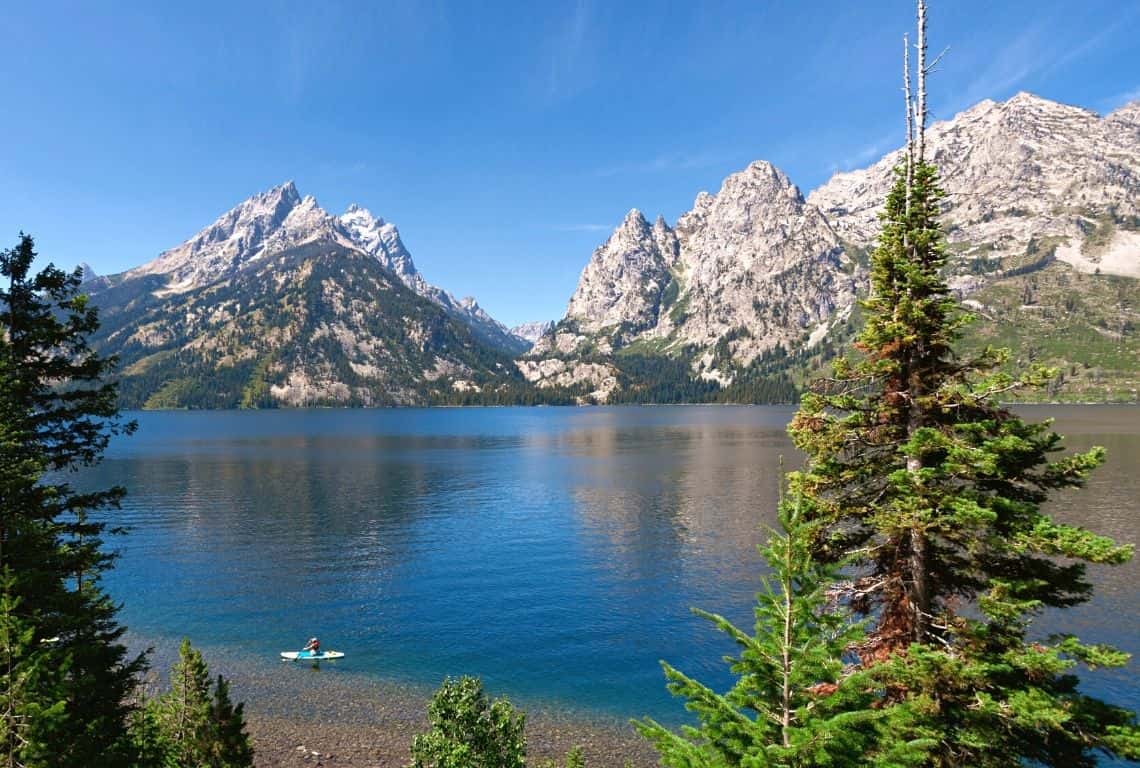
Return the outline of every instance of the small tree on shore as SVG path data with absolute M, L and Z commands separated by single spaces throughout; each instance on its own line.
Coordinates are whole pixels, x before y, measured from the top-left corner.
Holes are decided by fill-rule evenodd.
M 433 696 L 428 711 L 430 730 L 414 737 L 411 750 L 413 758 L 410 768 L 521 768 L 525 766 L 526 747 L 524 731 L 525 715 L 517 711 L 506 698 L 488 700 L 480 678 L 465 676 L 458 679 L 447 678 Z
M 132 730 L 144 765 L 166 768 L 248 768 L 253 765 L 253 751 L 245 730 L 243 704 L 234 705 L 230 699 L 228 682 L 219 674 L 212 687 L 208 668 L 200 652 L 193 648 L 187 638 L 180 644 L 179 659 L 171 670 L 169 691 L 147 702 L 134 721 Z

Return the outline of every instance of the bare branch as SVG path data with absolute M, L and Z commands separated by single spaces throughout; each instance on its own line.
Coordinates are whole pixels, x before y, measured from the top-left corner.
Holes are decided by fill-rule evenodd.
M 949 52 L 950 48 L 949 45 L 942 50 L 926 68 L 928 74 L 936 71 L 937 66 L 945 55 Z
M 918 90 L 917 101 L 915 107 L 915 117 L 917 137 L 915 162 L 919 164 L 924 162 L 925 127 L 928 116 L 926 101 L 926 53 L 927 49 L 926 36 L 926 0 L 918 0 L 917 5 L 918 38 L 917 43 L 918 64 L 917 68 Z
M 906 113 L 906 165 L 905 204 L 906 212 L 909 216 L 912 184 L 913 180 L 914 152 L 914 120 L 911 87 L 911 75 L 909 59 L 909 42 L 908 35 L 904 34 L 903 38 L 904 58 L 904 90 Z

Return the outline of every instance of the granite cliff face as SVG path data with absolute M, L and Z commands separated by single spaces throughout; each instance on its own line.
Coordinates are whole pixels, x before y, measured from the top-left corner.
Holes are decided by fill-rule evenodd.
M 725 384 L 758 357 L 779 347 L 813 344 L 837 317 L 844 316 L 854 300 L 858 270 L 845 254 L 843 244 L 819 210 L 809 205 L 788 178 L 770 163 L 758 162 L 727 178 L 716 195 L 701 193 L 690 210 L 671 229 L 660 217 L 652 228 L 638 211 L 632 211 L 606 243 L 595 251 L 560 323 L 534 346 L 519 366 L 526 378 L 543 386 L 552 359 L 595 355 L 610 356 L 625 350 L 685 354 L 695 375 Z
M 1103 118 L 1090 111 L 1022 93 L 1001 104 L 986 100 L 948 121 L 932 125 L 927 134 L 930 157 L 939 168 L 946 199 L 945 226 L 949 241 L 959 258 L 955 269 L 966 291 L 982 282 L 968 277 L 994 271 L 998 259 L 1008 268 L 1025 255 L 1031 240 L 1055 250 L 1054 256 L 1079 271 L 1140 277 L 1140 236 L 1132 222 L 1140 212 L 1140 103 L 1133 103 Z M 839 174 L 809 195 L 808 202 L 823 211 L 840 235 L 852 243 L 869 247 L 877 231 L 877 213 L 892 183 L 892 170 L 902 156 L 895 151 L 867 169 Z M 1087 244 L 1088 236 L 1099 227 L 1096 243 Z M 982 258 L 992 264 L 976 264 Z
M 623 357 L 648 353 L 684 359 L 695 376 L 727 385 L 756 371 L 756 363 L 777 354 L 803 357 L 828 339 L 851 334 L 849 320 L 858 291 L 866 288 L 866 261 L 878 229 L 878 213 L 891 186 L 901 150 L 889 154 L 867 169 L 838 174 L 805 198 L 781 171 L 761 161 L 727 178 L 716 196 L 703 193 L 671 229 L 661 218 L 652 227 L 634 210 L 587 264 L 562 320 L 516 363 L 526 378 L 539 386 L 578 384 L 608 398 L 620 386 Z M 1036 327 L 987 301 L 986 289 L 1005 290 L 1011 280 L 1043 279 L 1061 297 L 1057 276 L 1073 295 L 1092 292 L 1081 276 L 1120 276 L 1118 311 L 1097 318 L 1092 333 L 1123 335 L 1108 326 L 1130 327 L 1136 308 L 1132 299 L 1140 267 L 1140 102 L 1128 105 L 1105 117 L 1023 93 L 1003 103 L 987 101 L 927 130 L 928 155 L 939 166 L 946 195 L 944 221 L 952 254 L 947 277 L 952 287 L 974 307 L 995 312 L 1015 327 Z M 1032 310 L 1073 311 L 1035 305 L 1031 286 L 1019 287 Z M 1027 342 L 1015 336 L 1007 341 L 1017 350 Z M 607 391 L 601 381 L 617 382 Z
M 533 321 L 514 326 L 508 330 L 514 336 L 526 342 L 528 348 L 545 335 L 554 327 L 554 321 Z

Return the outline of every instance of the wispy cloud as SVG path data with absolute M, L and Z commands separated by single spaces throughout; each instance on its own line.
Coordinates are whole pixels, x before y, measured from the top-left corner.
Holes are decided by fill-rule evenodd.
M 1003 98 L 1012 90 L 1031 78 L 1042 78 L 1054 73 L 1094 51 L 1126 25 L 1137 12 L 1124 13 L 1112 24 L 1091 37 L 1077 42 L 1058 39 L 1058 18 L 1040 20 L 1012 39 L 1008 45 L 993 52 L 989 57 L 989 63 L 942 112 L 933 116 L 936 120 L 946 118 L 986 98 Z
M 836 171 L 846 171 L 867 166 L 874 162 L 903 143 L 903 139 L 893 132 L 885 134 L 875 141 L 866 144 L 854 152 L 845 157 L 835 168 Z
M 1110 112 L 1134 101 L 1140 100 L 1140 85 L 1130 90 L 1115 95 L 1103 101 L 1100 106 L 1104 112 Z
M 616 225 L 608 224 L 596 224 L 588 223 L 586 224 L 581 224 L 558 226 L 554 227 L 554 231 L 565 232 L 608 232 L 614 229 Z
M 712 166 L 721 161 L 720 156 L 710 152 L 688 153 L 676 152 L 661 154 L 647 160 L 634 161 L 597 168 L 591 174 L 597 177 L 606 177 L 698 169 Z
M 1049 43 L 1044 25 L 1039 24 L 1026 30 L 1016 37 L 1005 47 L 994 52 L 987 65 L 967 86 L 957 97 L 947 112 L 955 113 L 985 98 L 999 98 L 1033 74 L 1042 70 L 1052 59 L 1053 48 Z M 937 117 L 950 117 L 946 114 Z
M 288 102 L 297 102 L 308 90 L 316 78 L 324 58 L 328 55 L 329 45 L 334 34 L 338 9 L 333 5 L 307 4 L 290 0 L 282 5 L 274 27 L 277 47 L 280 53 L 276 69 L 281 94 Z
M 557 100 L 579 89 L 590 68 L 589 34 L 591 29 L 591 7 L 588 0 L 577 0 L 570 15 L 559 28 L 545 49 L 548 58 L 545 95 L 548 100 Z

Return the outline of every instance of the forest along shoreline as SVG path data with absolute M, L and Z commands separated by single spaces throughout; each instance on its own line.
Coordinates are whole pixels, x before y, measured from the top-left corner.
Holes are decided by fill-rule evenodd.
M 291 766 L 335 766 L 339 768 L 395 768 L 409 764 L 412 738 L 428 729 L 427 709 L 434 687 L 383 679 L 352 672 L 342 661 L 332 667 L 250 661 L 245 653 L 203 644 L 199 647 L 212 672 L 226 676 L 235 700 L 244 702 L 246 726 L 255 750 L 254 765 L 258 768 L 283 768 Z M 590 768 L 650 768 L 659 764 L 653 746 L 620 718 L 566 711 L 511 700 L 527 717 L 526 728 L 528 763 L 539 764 L 548 758 L 559 764 L 570 749 L 579 745 Z M 165 688 L 170 668 L 178 658 L 176 639 L 143 637 L 132 632 L 126 640 L 135 653 L 151 648 L 147 687 Z M 505 692 L 492 690 L 497 697 Z

